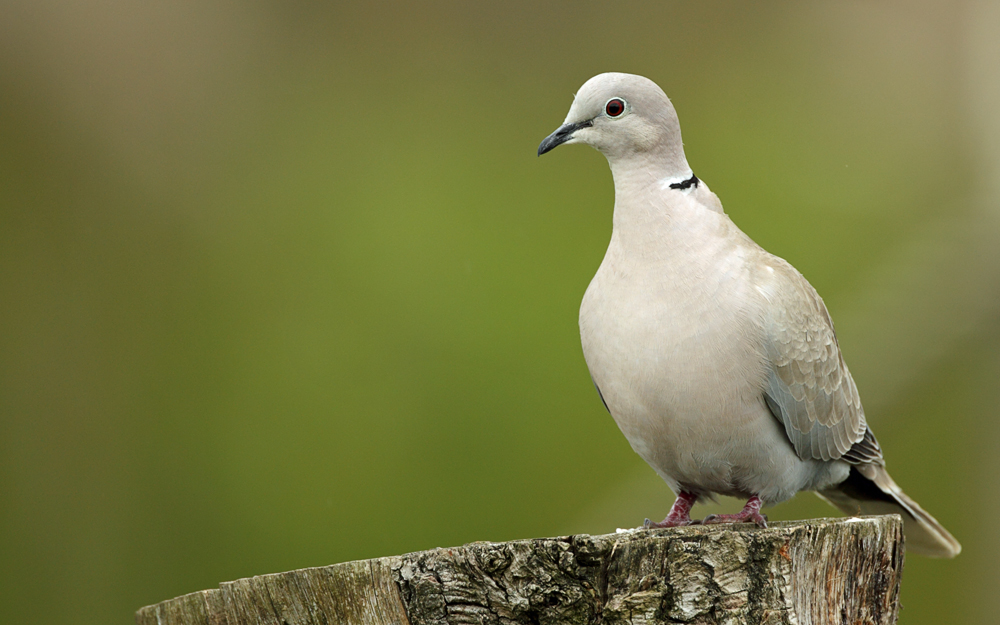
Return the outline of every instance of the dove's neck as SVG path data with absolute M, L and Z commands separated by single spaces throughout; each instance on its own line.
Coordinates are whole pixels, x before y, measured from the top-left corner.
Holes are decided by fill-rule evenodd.
M 606 155 L 613 175 L 616 194 L 640 193 L 652 187 L 658 187 L 665 183 L 682 181 L 690 178 L 693 174 L 682 150 L 674 149 L 663 149 L 623 154 Z
M 674 167 L 655 167 L 640 163 L 615 164 L 611 166 L 616 194 L 630 194 L 641 193 L 653 189 L 670 188 L 670 184 L 680 184 L 692 177 L 694 173 L 685 161 Z
M 614 180 L 615 192 L 615 204 L 613 220 L 614 231 L 619 236 L 625 236 L 635 244 L 646 242 L 663 244 L 672 230 L 676 229 L 680 212 L 688 213 L 691 209 L 693 193 L 699 188 L 692 180 L 694 174 L 681 153 L 677 159 L 651 158 L 646 155 L 638 155 L 630 159 L 609 159 Z

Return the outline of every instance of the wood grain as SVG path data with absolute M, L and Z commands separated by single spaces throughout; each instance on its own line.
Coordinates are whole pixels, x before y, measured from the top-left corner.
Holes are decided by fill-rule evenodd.
M 902 522 L 897 516 L 773 523 L 765 530 L 752 525 L 698 526 L 660 530 L 637 530 L 597 536 L 584 535 L 468 545 L 242 579 L 139 609 L 136 616 L 137 625 L 449 625 L 456 624 L 537 625 L 562 623 L 641 624 L 783 624 L 816 625 L 834 623 L 886 625 L 896 623 L 903 558 Z

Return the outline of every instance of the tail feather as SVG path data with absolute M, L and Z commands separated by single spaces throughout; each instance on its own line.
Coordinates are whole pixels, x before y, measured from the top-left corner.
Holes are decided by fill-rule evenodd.
M 830 489 L 819 492 L 820 496 L 845 513 L 853 515 L 863 514 L 868 515 L 898 514 L 903 518 L 907 549 L 919 554 L 934 557 L 953 557 L 961 553 L 961 545 L 941 524 L 904 493 L 892 479 L 883 466 L 875 464 L 854 465 L 847 480 Z

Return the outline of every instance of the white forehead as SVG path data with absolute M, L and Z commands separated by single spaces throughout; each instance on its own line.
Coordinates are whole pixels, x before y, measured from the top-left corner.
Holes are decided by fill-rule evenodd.
M 577 92 L 570 113 L 580 113 L 597 114 L 611 97 L 620 97 L 633 104 L 643 104 L 643 108 L 655 110 L 669 104 L 669 100 L 662 90 L 653 81 L 641 76 L 623 73 L 604 73 L 593 77 L 584 83 Z

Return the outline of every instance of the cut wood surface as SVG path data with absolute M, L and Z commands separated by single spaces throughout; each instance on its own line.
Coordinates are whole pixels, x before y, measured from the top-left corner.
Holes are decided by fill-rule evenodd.
M 774 522 L 765 530 L 752 525 L 718 525 L 520 540 L 500 543 L 485 542 L 254 577 L 220 584 L 220 588 L 196 592 L 138 610 L 137 625 L 195 625 L 514 624 L 587 623 L 784 624 L 896 624 L 903 557 L 902 523 L 898 516 Z

